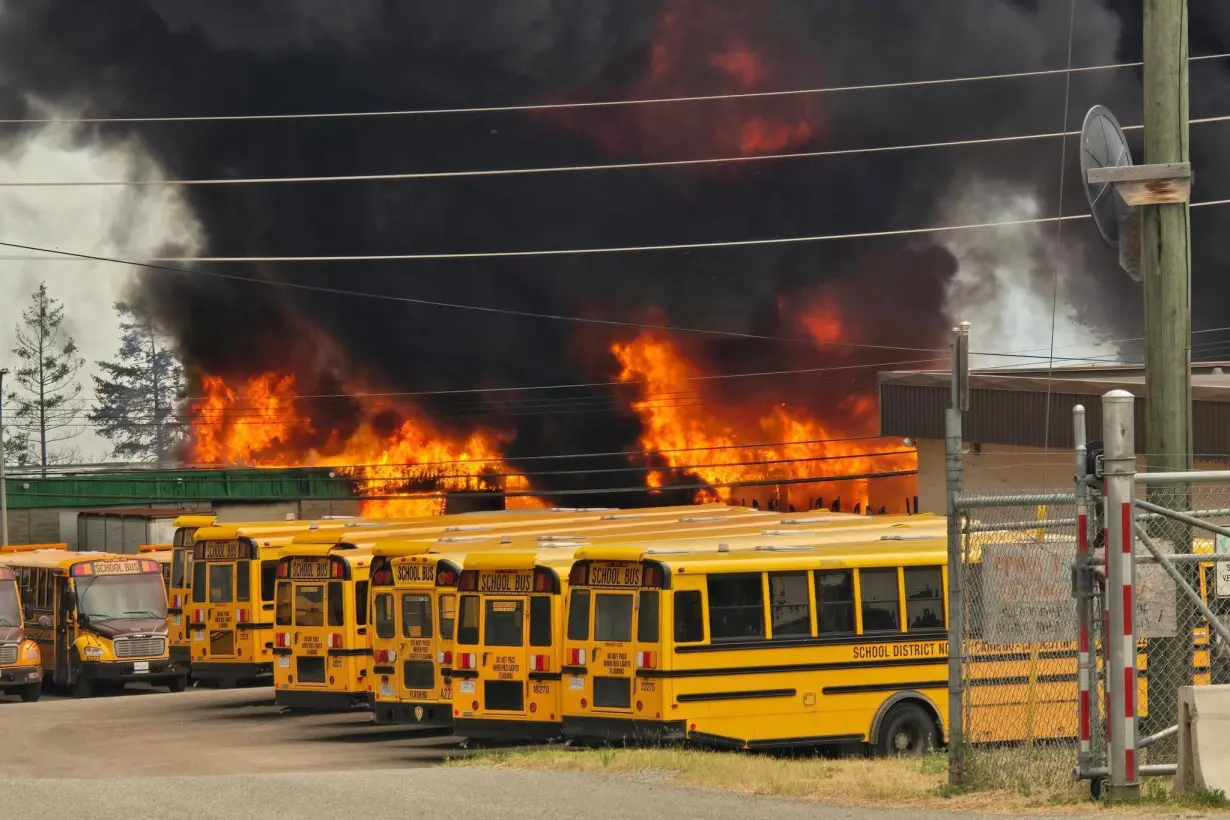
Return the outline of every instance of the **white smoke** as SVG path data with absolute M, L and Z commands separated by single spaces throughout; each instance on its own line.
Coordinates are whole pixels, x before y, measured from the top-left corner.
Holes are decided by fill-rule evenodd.
M 0 187 L 0 241 L 87 254 L 138 259 L 151 255 L 170 242 L 192 254 L 199 248 L 203 231 L 176 188 L 167 186 Z M 93 405 L 93 374 L 98 372 L 95 362 L 115 357 L 120 333 L 112 303 L 125 297 L 135 269 L 128 265 L 57 258 L 36 260 L 11 258 L 38 254 L 0 247 L 3 274 L 0 278 L 0 365 L 13 369 L 14 329 L 39 282 L 46 282 L 50 295 L 64 303 L 65 317 L 64 331 L 74 337 L 86 362 L 81 373 L 83 405 Z M 5 153 L 0 148 L 0 182 L 88 181 L 165 178 L 138 140 L 103 145 L 84 140 L 68 126 L 50 125 L 25 138 Z M 62 446 L 76 448 L 89 462 L 108 458 L 110 444 L 98 436 L 83 417 L 81 434 Z M 56 110 L 51 116 L 72 116 L 71 112 Z
M 1096 326 L 1073 305 L 1076 285 L 1085 268 L 1082 243 L 1069 241 L 1074 231 L 1093 229 L 1084 221 L 1064 224 L 1057 243 L 1056 222 L 947 232 L 936 238 L 958 259 L 959 270 L 947 287 L 945 310 L 954 322 L 971 322 L 971 349 L 1037 355 L 1030 359 L 981 356 L 971 357 L 971 367 L 1046 366 L 1053 345 L 1056 367 L 1079 364 L 1069 360 L 1086 357 L 1094 364 L 1097 360 L 1114 361 L 1120 353 L 1114 328 Z M 942 225 L 964 225 L 1046 218 L 1035 195 L 1000 182 L 977 179 L 958 181 L 939 219 Z

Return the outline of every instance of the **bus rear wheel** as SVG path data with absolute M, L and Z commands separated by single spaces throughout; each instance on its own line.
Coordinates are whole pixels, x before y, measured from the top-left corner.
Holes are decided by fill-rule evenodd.
M 926 753 L 935 748 L 936 738 L 936 727 L 931 715 L 919 705 L 912 703 L 905 703 L 892 707 L 881 723 L 877 743 L 877 751 L 883 756 L 918 756 Z
M 89 698 L 94 695 L 94 687 L 92 681 L 82 676 L 78 676 L 71 686 L 71 694 L 73 698 L 80 699 Z
M 42 688 L 42 683 L 32 683 L 22 686 L 19 693 L 21 701 L 27 703 L 36 702 L 40 699 Z

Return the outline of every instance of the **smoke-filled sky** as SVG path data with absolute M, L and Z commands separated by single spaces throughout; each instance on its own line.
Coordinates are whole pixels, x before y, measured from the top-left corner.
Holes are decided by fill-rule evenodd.
M 471 0 L 449 3 L 414 0 L 173 0 L 0 2 L 0 116 L 13 119 L 59 116 L 141 117 L 424 109 L 665 97 L 853 85 L 1063 68 L 1068 57 L 1069 0 L 568 0 Z M 874 231 L 1052 216 L 1059 210 L 1061 143 L 1042 140 L 968 147 L 676 168 L 416 181 L 176 188 L 7 189 L 0 194 L 0 240 L 138 258 L 162 252 L 230 256 L 471 252 L 675 243 Z M 978 351 L 1048 348 L 1056 247 L 1060 248 L 1056 355 L 1093 355 L 1101 342 L 1140 334 L 1139 296 L 1088 223 L 1078 222 L 1055 225 L 738 249 L 460 261 L 229 265 L 223 270 L 257 279 L 553 314 L 658 322 L 778 336 L 806 336 L 805 316 L 817 305 L 836 306 L 846 343 L 943 348 L 952 322 L 971 320 Z M 738 100 L 527 112 L 262 121 L 0 126 L 0 168 L 9 179 L 227 178 L 509 168 L 772 154 L 1054 132 L 1064 128 L 1065 77 L 1059 75 L 928 87 Z M 87 358 L 112 355 L 116 328 L 106 303 L 134 286 L 196 371 L 238 375 L 276 368 L 295 369 L 305 390 L 333 393 L 340 378 L 360 374 L 373 388 L 415 390 L 605 381 L 619 372 L 608 345 L 630 334 L 616 329 L 422 306 L 98 264 L 7 261 L 1 286 L 0 339 L 5 348 L 21 302 L 41 277 L 62 298 Z M 901 352 L 680 336 L 689 354 L 714 373 L 917 359 Z M 1072 64 L 1099 65 L 1139 58 L 1138 0 L 1076 0 Z M 615 448 L 635 441 L 635 421 L 530 414 L 517 419 L 517 453 Z M 1230 296 L 1219 273 L 1230 255 L 1222 208 L 1194 212 L 1195 328 L 1224 325 Z M 1091 104 L 1108 104 L 1124 124 L 1140 122 L 1139 72 L 1123 69 L 1072 74 L 1066 126 L 1076 130 Z M 1198 199 L 1230 198 L 1224 124 L 1192 128 Z M 1192 54 L 1230 51 L 1230 6 L 1215 0 L 1191 0 Z M 1230 60 L 1192 67 L 1192 117 L 1230 113 Z M 873 385 L 870 368 L 835 379 L 738 385 L 739 392 L 786 391 L 821 407 L 844 391 Z M 505 411 L 468 398 L 459 420 L 455 397 L 425 405 L 439 420 L 461 426 Z M 1070 214 L 1085 210 L 1074 139 L 1068 145 L 1062 208 Z M 349 413 L 335 401 L 313 414 Z

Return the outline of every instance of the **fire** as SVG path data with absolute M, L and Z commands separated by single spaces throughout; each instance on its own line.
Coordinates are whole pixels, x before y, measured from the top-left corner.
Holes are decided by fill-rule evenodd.
M 442 513 L 444 490 L 491 489 L 500 485 L 494 474 L 510 474 L 500 455 L 508 437 L 489 431 L 477 431 L 462 437 L 447 436 L 406 407 L 371 405 L 354 430 L 343 436 L 334 430 L 323 436 L 298 408 L 294 377 L 285 373 L 266 373 L 251 377 L 236 388 L 215 375 L 202 378 L 203 397 L 193 404 L 191 459 L 196 463 L 274 467 L 312 466 L 331 467 L 354 479 L 359 495 L 389 497 L 363 500 L 360 513 L 368 517 L 408 517 Z M 540 507 L 546 504 L 529 496 L 508 498 L 510 507 Z M 390 414 L 401 420 L 390 428 L 385 420 Z M 304 441 L 324 442 L 306 447 Z
M 839 424 L 820 421 L 808 412 L 779 403 L 772 407 L 756 406 L 750 402 L 736 407 L 643 401 L 632 404 L 642 423 L 641 445 L 680 474 L 689 474 L 714 487 L 696 492 L 696 501 L 713 500 L 733 502 L 774 492 L 773 482 L 788 482 L 777 486 L 787 491 L 786 500 L 776 499 L 783 508 L 793 503 L 810 506 L 820 497 L 840 498 L 841 510 L 866 509 L 872 494 L 869 479 L 807 485 L 798 479 L 913 470 L 917 467 L 916 453 L 895 442 L 871 439 L 847 440 L 850 432 Z M 669 343 L 644 332 L 631 342 L 613 344 L 612 351 L 621 365 L 620 382 L 644 382 L 643 393 L 650 396 L 695 389 L 697 370 Z M 874 412 L 874 400 L 848 402 L 852 412 Z M 653 488 L 665 484 L 661 472 L 650 472 L 646 484 Z M 902 498 L 913 492 L 912 477 L 909 486 L 893 485 Z M 764 481 L 739 489 L 728 485 Z M 743 446 L 761 442 L 769 446 Z

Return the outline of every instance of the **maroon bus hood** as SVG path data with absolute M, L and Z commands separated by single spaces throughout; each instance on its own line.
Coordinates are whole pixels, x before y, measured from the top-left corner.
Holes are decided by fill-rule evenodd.
M 88 629 L 106 638 L 112 638 L 134 634 L 167 635 L 167 622 L 163 619 L 146 619 L 135 619 L 92 621 L 88 624 Z
M 24 638 L 24 630 L 21 626 L 17 627 L 0 626 L 0 644 L 7 643 L 20 643 Z

